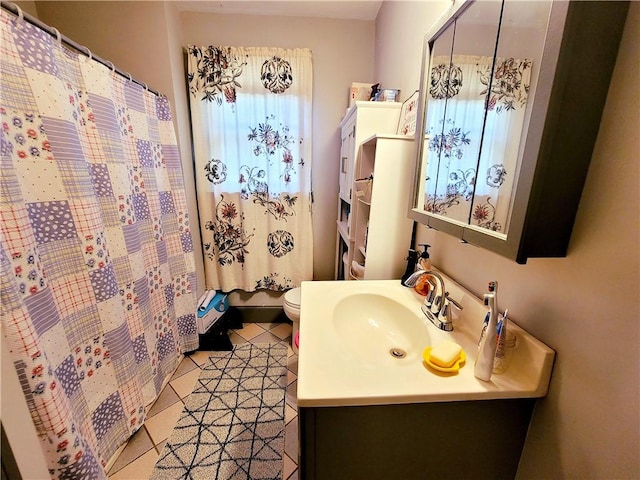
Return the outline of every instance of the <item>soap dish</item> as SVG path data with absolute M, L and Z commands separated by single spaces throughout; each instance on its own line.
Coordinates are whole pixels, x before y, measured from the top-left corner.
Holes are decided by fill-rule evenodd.
M 465 364 L 466 360 L 466 355 L 463 349 L 462 351 L 461 349 L 459 357 L 453 365 L 449 367 L 444 367 L 434 364 L 430 359 L 430 353 L 433 347 L 426 347 L 423 353 L 423 360 L 427 365 L 435 370 L 443 372 L 452 373 L 458 372 L 461 367 Z

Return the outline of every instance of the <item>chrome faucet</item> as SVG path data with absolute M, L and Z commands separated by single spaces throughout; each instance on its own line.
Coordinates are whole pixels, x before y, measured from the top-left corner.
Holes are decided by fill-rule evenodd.
M 429 279 L 431 288 L 421 308 L 422 311 L 435 326 L 442 330 L 449 331 L 453 331 L 453 325 L 451 317 L 451 307 L 454 306 L 462 311 L 463 307 L 453 299 L 449 295 L 445 288 L 445 282 L 442 276 L 436 271 L 430 270 L 423 273 L 436 280 L 436 285 Z
M 443 277 L 439 273 L 432 270 L 426 271 L 425 272 L 428 276 L 436 280 L 436 285 L 429 278 L 429 281 L 431 288 L 424 303 L 428 310 L 437 316 L 439 313 L 442 306 L 445 289 L 445 283 Z

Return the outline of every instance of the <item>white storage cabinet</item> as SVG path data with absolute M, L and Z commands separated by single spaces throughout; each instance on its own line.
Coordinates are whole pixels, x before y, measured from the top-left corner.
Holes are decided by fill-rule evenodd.
M 345 272 L 347 258 L 352 255 L 353 239 L 353 228 L 351 224 L 352 200 L 355 162 L 360 143 L 375 134 L 395 134 L 397 127 L 401 106 L 400 102 L 382 102 L 356 101 L 354 105 L 348 109 L 339 126 L 341 133 L 341 140 L 338 211 L 337 216 L 337 231 L 335 273 L 335 279 L 345 279 L 348 275 L 348 267 Z
M 350 256 L 348 279 L 363 279 L 372 280 L 401 278 L 405 268 L 407 251 L 410 246 L 413 221 L 406 216 L 405 209 L 409 203 L 410 187 L 413 171 L 414 138 L 409 136 L 389 135 L 375 135 L 361 143 L 355 166 L 355 175 L 352 211 L 352 222 L 354 247 Z M 354 267 L 353 260 L 358 264 Z

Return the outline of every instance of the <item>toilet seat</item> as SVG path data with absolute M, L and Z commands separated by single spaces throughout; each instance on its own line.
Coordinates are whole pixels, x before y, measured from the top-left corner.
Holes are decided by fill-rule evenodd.
M 287 291 L 284 296 L 284 303 L 289 307 L 300 310 L 301 296 L 301 287 L 297 287 Z

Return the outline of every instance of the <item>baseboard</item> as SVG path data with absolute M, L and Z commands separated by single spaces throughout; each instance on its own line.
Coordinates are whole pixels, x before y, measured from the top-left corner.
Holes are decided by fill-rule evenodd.
M 281 306 L 244 307 L 238 306 L 237 309 L 240 314 L 243 323 L 281 323 L 290 322 Z

